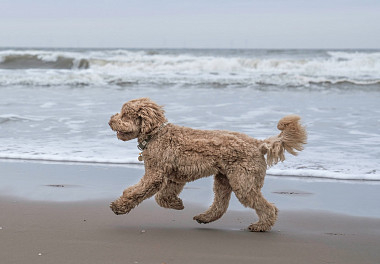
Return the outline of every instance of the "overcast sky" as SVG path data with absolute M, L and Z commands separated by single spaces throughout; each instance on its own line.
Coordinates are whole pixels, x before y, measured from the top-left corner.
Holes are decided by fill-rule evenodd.
M 248 0 L 87 0 L 0 0 L 0 47 L 76 47 L 167 48 L 380 48 L 380 0 Z

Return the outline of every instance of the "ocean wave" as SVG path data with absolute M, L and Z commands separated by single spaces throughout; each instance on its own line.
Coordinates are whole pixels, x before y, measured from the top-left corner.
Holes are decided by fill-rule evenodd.
M 44 120 L 42 118 L 27 116 L 22 116 L 15 114 L 3 114 L 1 115 L 0 116 L 0 124 L 8 122 L 16 121 L 40 121 Z
M 253 52 L 241 56 L 212 53 L 192 53 L 186 50 L 174 52 L 153 51 L 145 50 L 140 51 L 130 50 L 87 50 L 83 51 L 45 50 L 2 50 L 0 54 L 0 85 L 21 85 L 54 86 L 62 85 L 77 86 L 100 86 L 105 85 L 128 86 L 139 84 L 179 85 L 243 86 L 243 87 L 274 86 L 287 87 L 335 85 L 344 85 L 375 86 L 380 84 L 380 52 L 350 52 L 344 51 L 326 52 L 322 55 L 311 55 L 307 57 L 290 56 L 286 57 L 258 56 Z
M 22 160 L 26 161 L 49 162 L 73 163 L 97 164 L 122 165 L 144 165 L 140 162 L 136 159 L 129 158 L 123 160 L 117 159 L 97 158 L 75 157 L 68 157 L 56 156 L 45 154 L 39 155 L 37 156 L 29 154 L 0 154 L 0 159 L 7 160 Z
M 89 61 L 84 58 L 78 58 L 77 54 L 63 53 L 53 52 L 31 51 L 0 51 L 0 69 L 14 69 L 12 70 L 19 69 L 89 69 Z
M 380 78 L 365 79 L 325 77 L 313 77 L 293 74 L 246 76 L 227 76 L 209 75 L 205 74 L 201 75 L 188 75 L 172 74 L 167 76 L 161 75 L 154 76 L 135 74 L 109 74 L 101 72 L 87 71 L 56 71 L 42 72 L 38 70 L 29 70 L 21 72 L 0 72 L 0 87 L 15 86 L 44 87 L 59 87 L 63 86 L 76 87 L 94 86 L 95 87 L 109 87 L 126 88 L 140 85 L 144 86 L 167 87 L 193 87 L 191 86 L 214 88 L 249 88 L 270 90 L 271 89 L 301 89 L 305 88 L 312 89 L 349 89 L 380 90 Z
M 357 181 L 380 181 L 380 175 L 372 172 L 351 174 L 346 172 L 340 172 L 324 170 L 308 169 L 286 169 L 282 170 L 276 169 L 271 169 L 266 173 L 269 175 L 277 176 L 298 177 L 307 178 L 330 179 L 336 180 Z

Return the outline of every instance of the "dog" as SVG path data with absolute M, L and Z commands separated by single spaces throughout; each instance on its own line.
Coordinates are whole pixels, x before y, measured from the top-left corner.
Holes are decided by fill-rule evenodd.
M 184 209 L 183 202 L 178 196 L 186 183 L 208 176 L 214 175 L 214 200 L 209 209 L 193 218 L 199 223 L 210 223 L 220 218 L 227 210 L 232 191 L 244 207 L 249 207 L 255 210 L 259 218 L 258 222 L 249 225 L 248 230 L 255 232 L 269 231 L 276 222 L 278 214 L 278 209 L 264 198 L 261 192 L 263 186 L 267 168 L 285 159 L 285 150 L 294 156 L 302 150 L 307 138 L 305 127 L 299 123 L 300 117 L 296 115 L 285 116 L 278 123 L 277 127 L 282 133 L 263 140 L 258 140 L 241 133 L 222 130 L 199 130 L 180 126 L 169 123 L 164 114 L 164 109 L 148 98 L 140 98 L 126 102 L 122 107 L 121 111 L 110 118 L 109 125 L 113 131 L 117 131 L 117 138 L 123 141 L 127 141 L 137 138 L 138 146 L 141 151 L 139 159 L 144 161 L 145 173 L 138 183 L 124 190 L 120 198 L 111 203 L 110 207 L 116 215 L 125 214 L 129 212 L 144 200 L 155 195 L 155 200 L 159 206 L 178 210 Z

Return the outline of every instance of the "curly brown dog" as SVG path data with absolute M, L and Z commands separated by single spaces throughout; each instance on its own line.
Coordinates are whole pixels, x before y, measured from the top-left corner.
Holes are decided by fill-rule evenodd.
M 145 174 L 137 184 L 124 190 L 123 195 L 118 199 L 111 203 L 110 207 L 115 214 L 126 214 L 144 200 L 155 195 L 156 202 L 162 207 L 180 210 L 184 208 L 182 201 L 178 196 L 186 183 L 214 174 L 214 202 L 207 211 L 194 217 L 198 223 L 209 223 L 218 219 L 226 212 L 232 191 L 244 206 L 255 209 L 260 220 L 248 227 L 250 231 L 269 231 L 277 219 L 278 209 L 264 198 L 261 192 L 267 167 L 285 159 L 284 154 L 285 150 L 293 155 L 302 150 L 307 138 L 305 128 L 299 124 L 299 116 L 292 115 L 282 118 L 279 122 L 277 127 L 282 132 L 278 135 L 262 140 L 258 140 L 241 133 L 219 130 L 198 130 L 167 123 L 163 108 L 147 98 L 140 98 L 128 102 L 123 105 L 120 113 L 113 115 L 109 122 L 110 127 L 117 132 L 117 137 L 121 140 L 126 141 L 137 138 L 142 153 L 139 158 L 144 160 Z

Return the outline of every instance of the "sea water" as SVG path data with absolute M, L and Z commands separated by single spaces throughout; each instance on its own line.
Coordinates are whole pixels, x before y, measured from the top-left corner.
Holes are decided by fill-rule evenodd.
M 267 174 L 287 176 L 352 180 L 380 181 L 380 50 L 237 50 L 143 49 L 4 49 L 0 50 L 0 158 L 45 161 L 100 163 L 114 165 L 141 163 L 137 160 L 138 152 L 136 140 L 125 142 L 117 140 L 115 133 L 107 126 L 110 116 L 119 111 L 123 103 L 134 98 L 149 97 L 165 108 L 169 122 L 198 129 L 222 129 L 238 131 L 260 139 L 278 134 L 277 123 L 285 114 L 299 114 L 308 132 L 308 143 L 303 151 L 296 157 L 286 154 L 287 160 L 270 168 Z

